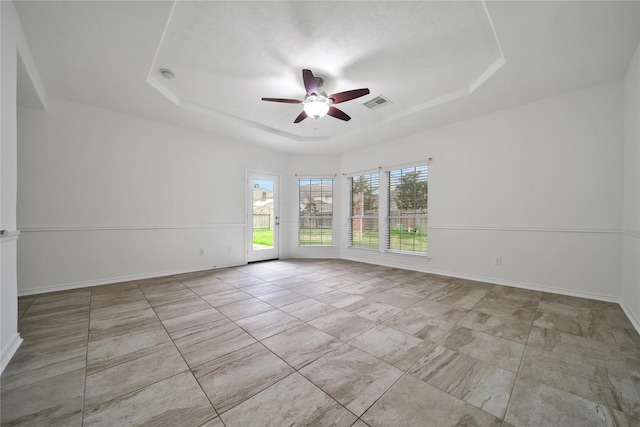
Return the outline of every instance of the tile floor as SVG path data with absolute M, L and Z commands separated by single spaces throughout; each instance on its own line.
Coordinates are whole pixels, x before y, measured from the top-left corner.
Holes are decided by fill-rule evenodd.
M 286 260 L 19 298 L 19 330 L 25 341 L 1 377 L 1 426 L 241 426 L 421 426 L 640 426 L 640 337 L 617 304 L 588 300 L 340 260 Z

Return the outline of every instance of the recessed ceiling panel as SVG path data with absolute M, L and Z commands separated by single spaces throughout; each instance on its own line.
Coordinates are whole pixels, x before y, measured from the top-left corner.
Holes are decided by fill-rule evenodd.
M 505 62 L 484 2 L 207 2 L 177 1 L 174 6 L 148 77 L 149 83 L 181 107 L 218 117 L 225 117 L 268 132 L 295 140 L 329 139 L 407 115 L 471 92 Z M 340 104 L 340 108 L 353 118 L 348 123 L 328 116 L 317 120 L 309 118 L 298 124 L 292 123 L 302 109 L 302 105 L 262 102 L 261 97 L 303 99 L 306 94 L 302 79 L 302 68 L 308 68 L 324 80 L 323 88 L 328 94 L 359 88 L 370 88 L 370 95 Z M 373 112 L 362 104 L 380 94 L 393 102 Z M 176 78 L 167 81 L 159 72 L 164 68 L 172 70 Z

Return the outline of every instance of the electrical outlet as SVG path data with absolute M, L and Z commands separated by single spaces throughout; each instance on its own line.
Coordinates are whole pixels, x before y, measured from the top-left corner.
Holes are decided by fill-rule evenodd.
M 204 255 L 204 249 L 202 248 L 199 249 L 199 254 L 202 255 Z
M 494 260 L 494 264 L 497 265 L 501 265 L 502 261 L 502 260 L 501 256 L 495 256 Z
M 228 252 L 232 252 L 232 248 L 230 245 L 228 248 Z

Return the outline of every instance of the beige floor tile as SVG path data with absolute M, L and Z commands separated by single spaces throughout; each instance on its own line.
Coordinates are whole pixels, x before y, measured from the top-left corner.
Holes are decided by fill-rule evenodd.
M 504 417 L 516 377 L 516 374 L 493 366 L 473 358 L 442 347 L 436 347 L 416 363 L 409 372 L 413 376 L 434 386 L 501 419 Z
M 424 299 L 408 308 L 408 309 L 430 317 L 432 317 L 446 321 L 446 322 L 455 323 L 461 319 L 467 314 L 468 310 L 450 305 Z
M 358 336 L 377 325 L 377 323 L 344 310 L 337 310 L 309 321 L 309 324 L 345 342 L 350 340 Z
M 193 290 L 198 287 L 222 283 L 222 281 L 214 276 L 205 273 L 204 275 L 181 279 L 180 282 L 184 285 Z
M 136 312 L 151 308 L 151 306 L 147 300 L 142 298 L 137 298 L 133 300 L 123 299 L 125 300 L 103 300 L 95 302 L 92 301 L 91 314 L 91 320 L 98 318 L 111 316 L 131 312 Z
M 501 338 L 517 342 L 522 344 L 526 344 L 531 328 L 531 321 L 512 319 L 496 316 L 478 311 L 473 310 L 466 314 L 456 325 L 477 331 L 482 332 Z
M 453 284 L 443 288 L 427 296 L 429 300 L 442 303 L 447 304 L 466 309 L 472 309 L 489 291 L 472 285 L 460 286 L 462 285 Z
M 219 292 L 203 296 L 202 298 L 206 301 L 212 306 L 217 308 L 217 307 L 253 298 L 247 293 L 235 288 L 232 289 L 226 290 Z
M 456 327 L 441 341 L 441 345 L 450 349 L 483 361 L 498 367 L 516 373 L 519 368 L 525 346 L 519 343 L 462 327 Z
M 218 279 L 214 278 L 210 280 L 215 280 L 215 282 L 205 284 L 191 285 L 187 285 L 194 293 L 202 297 L 203 296 L 214 294 L 225 291 L 237 289 L 233 286 L 223 282 Z
M 264 302 L 257 298 L 253 298 L 246 299 L 236 302 L 216 307 L 218 310 L 230 319 L 234 321 L 268 311 L 272 310 L 274 307 Z
M 65 421 L 77 421 L 82 412 L 82 405 L 84 388 L 85 370 L 81 368 L 76 370 L 49 377 L 44 380 L 15 387 L 8 391 L 3 386 L 0 407 L 2 425 L 10 426 L 14 425 L 27 426 L 43 426 L 58 425 Z
M 541 328 L 534 326 L 531 331 L 528 343 L 528 347 L 540 349 L 570 358 L 575 357 L 584 358 L 597 366 L 610 368 L 615 367 L 623 367 L 624 363 L 621 354 L 617 348 L 599 340 L 582 337 L 549 329 Z
M 159 321 L 154 321 L 138 326 L 119 326 L 100 331 L 90 331 L 87 353 L 87 365 L 89 369 L 95 365 L 102 363 L 111 359 L 161 344 L 170 342 L 170 338 L 163 326 Z
M 315 328 L 306 323 L 273 336 L 264 340 L 263 344 L 294 368 L 299 369 L 327 353 L 341 346 L 343 342 L 330 335 Z
M 210 328 L 175 339 L 174 342 L 187 363 L 192 369 L 197 366 L 256 342 L 256 340 L 232 322 Z
M 292 368 L 259 343 L 255 343 L 200 365 L 193 370 L 195 376 L 215 408 L 219 414 L 223 413 L 292 373 Z
M 273 284 L 269 282 L 264 282 L 260 283 L 254 284 L 247 286 L 241 288 L 243 292 L 247 293 L 255 297 L 260 297 L 280 291 L 285 290 L 285 289 Z
M 26 332 L 36 330 L 51 329 L 63 327 L 81 322 L 85 322 L 89 320 L 90 311 L 88 306 L 85 308 L 81 308 L 59 312 L 36 315 L 30 316 L 28 312 L 24 314 L 18 323 L 18 330 Z
M 34 316 L 38 316 L 52 314 L 60 314 L 64 312 L 72 312 L 78 310 L 89 310 L 91 301 L 90 293 L 80 294 L 65 294 L 47 298 L 36 298 L 26 311 L 24 315 L 24 319 Z
M 64 375 L 80 370 L 84 370 L 86 366 L 86 354 L 71 358 L 53 357 L 46 358 L 56 353 L 45 351 L 40 354 L 40 360 L 34 360 L 24 369 L 20 370 L 24 365 L 13 366 L 17 359 L 13 359 L 12 362 L 3 373 L 0 381 L 3 395 L 17 388 L 26 386 L 56 377 L 64 378 Z M 21 357 L 18 353 L 15 357 Z
M 236 324 L 242 328 L 258 340 L 263 340 L 281 332 L 303 324 L 300 320 L 277 309 L 272 310 L 238 320 Z
M 137 310 L 111 314 L 102 313 L 103 315 L 99 317 L 92 313 L 89 328 L 94 338 L 102 334 L 111 332 L 115 328 L 119 327 L 123 329 L 143 326 L 157 323 L 159 319 L 150 305 L 146 304 Z
M 346 292 L 340 291 L 336 291 L 330 294 L 325 294 L 329 296 L 321 296 L 316 299 L 319 301 L 331 305 L 338 308 L 343 308 L 349 305 L 362 300 L 365 297 L 358 295 L 353 294 Z
M 441 339 L 453 326 L 454 324 L 437 318 L 424 315 L 416 311 L 409 310 L 405 310 L 384 322 L 384 325 L 419 338 L 427 342 L 434 343 Z
M 85 389 L 85 407 L 89 408 L 116 398 L 152 384 L 187 370 L 187 366 L 180 354 L 172 343 L 166 343 L 157 346 L 151 347 L 113 359 L 98 365 L 94 365 L 87 373 Z
M 373 357 L 354 347 L 347 345 L 331 352 L 300 370 L 300 373 L 310 380 L 355 414 L 359 416 L 370 406 L 402 376 L 402 371 Z
M 404 371 L 408 369 L 433 346 L 433 344 L 420 339 L 400 331 L 381 325 L 380 325 L 351 340 L 350 344 L 398 368 Z
M 278 291 L 264 295 L 258 297 L 266 302 L 275 307 L 280 307 L 285 305 L 294 303 L 308 298 L 303 295 L 293 291 L 283 289 Z
M 217 417 L 215 411 L 190 371 L 179 374 L 87 410 L 84 415 L 83 427 L 97 426 L 152 425 L 165 425 L 170 426 L 189 425 L 198 426 Z
M 634 383 L 623 363 L 613 363 L 606 367 L 595 364 L 588 358 L 584 357 L 577 353 L 562 354 L 537 348 L 530 347 L 526 349 L 519 375 L 520 377 L 537 381 L 564 391 L 607 406 L 612 409 L 616 409 L 640 419 L 640 399 Z
M 262 427 L 301 426 L 318 427 L 331 425 L 336 427 L 351 426 L 357 418 L 329 396 L 298 373 L 293 373 L 288 377 L 266 389 L 237 406 L 221 415 L 226 427 Z
M 294 303 L 279 307 L 283 311 L 306 322 L 310 321 L 316 318 L 337 310 L 337 308 L 327 304 L 318 301 L 311 298 Z
M 193 294 L 193 297 L 187 298 L 181 300 L 153 306 L 154 310 L 161 321 L 186 314 L 192 313 L 197 311 L 210 309 L 211 305 L 197 295 Z
M 52 327 L 46 327 L 34 328 L 26 330 L 20 330 L 20 334 L 26 344 L 34 344 L 38 342 L 57 340 L 65 339 L 69 338 L 73 339 L 75 338 L 86 341 L 88 335 L 89 317 L 87 316 L 82 316 L 79 321 L 73 322 L 68 322 Z
M 3 379 L 9 376 L 20 374 L 39 375 L 52 375 L 58 368 L 66 369 L 68 361 L 86 360 L 87 337 L 85 332 L 85 336 L 67 336 L 52 340 L 32 342 L 25 341 L 18 349 L 12 359 L 10 364 L 6 368 L 2 375 Z
M 77 426 L 88 425 L 190 425 L 204 427 L 243 426 L 284 425 L 373 427 L 383 425 L 420 426 L 481 425 L 509 427 L 593 425 L 640 427 L 640 336 L 618 304 L 546 293 L 381 266 L 331 259 L 295 259 L 253 264 L 18 298 L 19 330 L 24 341 L 1 377 L 2 426 Z M 204 391 L 223 414 L 219 418 Z
M 401 312 L 402 309 L 392 305 L 380 302 L 372 301 L 370 297 L 357 302 L 343 308 L 345 310 L 375 322 L 383 322 Z
M 473 306 L 473 310 L 475 311 L 484 313 L 499 317 L 513 318 L 519 321 L 530 323 L 532 322 L 536 313 L 536 308 L 523 308 L 519 306 L 508 304 L 502 301 L 498 301 L 495 299 L 488 299 L 484 298 L 477 303 L 477 304 Z
M 174 340 L 181 337 L 213 327 L 221 325 L 231 321 L 215 309 L 210 307 L 208 309 L 196 311 L 161 321 L 167 331 Z
M 500 427 L 501 420 L 434 387 L 407 374 L 398 382 L 361 417 L 370 427 L 390 427 L 394 426 L 413 427 L 444 427 L 457 426 Z
M 637 425 L 637 421 L 631 420 L 621 414 L 611 410 L 605 406 L 601 405 L 589 400 L 530 379 L 519 378 L 516 384 L 505 420 L 515 426 L 532 426 L 549 427 L 556 426 L 571 427 L 612 426 Z

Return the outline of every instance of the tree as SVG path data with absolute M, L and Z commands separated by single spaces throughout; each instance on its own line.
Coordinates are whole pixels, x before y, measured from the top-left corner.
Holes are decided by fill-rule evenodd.
M 374 194 L 374 190 L 371 185 L 368 178 L 365 176 L 360 176 L 353 179 L 352 184 L 352 192 L 354 195 L 358 194 L 362 194 L 362 198 L 363 208 L 364 212 L 368 212 L 377 210 L 377 195 Z
M 310 202 L 302 209 L 301 210 L 301 214 L 305 215 L 306 216 L 316 216 L 320 213 L 319 212 L 316 206 L 316 203 L 312 201 L 308 201 Z
M 420 179 L 420 172 L 408 172 L 400 178 L 400 182 L 396 187 L 396 191 L 394 199 L 399 210 L 406 211 L 421 211 L 426 212 L 428 199 L 428 183 L 425 179 Z

